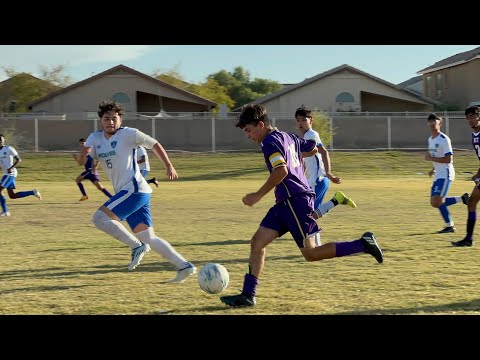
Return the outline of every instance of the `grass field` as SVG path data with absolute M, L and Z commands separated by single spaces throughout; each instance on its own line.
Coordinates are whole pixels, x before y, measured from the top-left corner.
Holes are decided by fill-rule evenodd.
M 366 231 L 374 231 L 385 256 L 384 264 L 379 264 L 368 254 L 307 263 L 289 234 L 275 241 L 268 247 L 266 264 L 257 293 L 257 307 L 231 310 L 215 296 L 200 291 L 195 276 L 181 284 L 165 283 L 176 275 L 173 267 L 154 252 L 147 254 L 139 267 L 132 273 L 126 269 L 130 259 L 130 249 L 96 229 L 91 222 L 91 215 L 107 198 L 88 182 L 84 183 L 90 200 L 79 203 L 80 193 L 73 180 L 82 170 L 68 154 L 21 154 L 24 160 L 19 167 L 17 191 L 38 187 L 45 199 L 41 202 L 33 197 L 15 200 L 7 199 L 12 217 L 0 219 L 0 314 L 305 314 L 480 314 L 478 267 L 479 250 L 475 245 L 471 248 L 453 248 L 449 242 L 464 237 L 467 211 L 464 204 L 449 207 L 457 228 L 456 234 L 434 234 L 444 226 L 439 211 L 429 205 L 431 179 L 426 175 L 431 164 L 423 160 L 424 153 L 404 152 L 333 152 L 331 156 L 335 173 L 345 179 L 341 185 L 332 184 L 326 198 L 341 188 L 357 202 L 357 209 L 339 206 L 318 222 L 323 229 L 322 242 L 357 239 Z M 243 205 L 241 199 L 244 194 L 258 189 L 268 176 L 261 153 L 209 154 L 174 154 L 169 155 L 180 176 L 179 182 L 164 181 L 164 171 L 160 160 L 151 158 L 152 174 L 162 179 L 160 187 L 152 191 L 152 211 L 157 235 L 166 239 L 199 268 L 209 262 L 220 262 L 230 271 L 230 284 L 223 294 L 235 294 L 241 289 L 248 262 L 249 241 L 263 216 L 274 201 L 273 191 L 252 208 Z M 468 172 L 477 171 L 478 163 L 473 152 L 455 152 L 457 178 L 449 192 L 452 196 L 470 192 L 473 186 Z M 111 189 L 110 183 L 101 172 L 104 185 Z

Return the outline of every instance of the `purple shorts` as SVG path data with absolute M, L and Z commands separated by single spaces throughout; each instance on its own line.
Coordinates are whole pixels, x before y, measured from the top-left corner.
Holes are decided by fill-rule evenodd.
M 81 174 L 81 176 L 85 179 L 90 180 L 92 183 L 96 181 L 101 181 L 99 176 L 94 174 L 89 171 L 86 171 Z
M 306 239 L 321 231 L 321 229 L 312 215 L 313 213 L 314 197 L 313 193 L 304 193 L 290 198 L 274 205 L 268 212 L 262 221 L 260 225 L 261 226 L 277 231 L 280 237 L 288 232 L 290 232 L 299 248 L 304 248 Z

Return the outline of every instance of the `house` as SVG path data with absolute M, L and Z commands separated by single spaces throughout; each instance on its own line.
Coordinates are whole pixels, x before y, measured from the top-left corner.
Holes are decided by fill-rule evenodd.
M 424 95 L 456 108 L 456 110 L 463 110 L 472 103 L 480 102 L 480 46 L 475 49 L 457 54 L 437 62 L 436 63 L 417 72 L 417 74 L 421 74 L 423 81 L 423 93 Z
M 374 76 L 346 64 L 306 79 L 299 83 L 285 87 L 278 91 L 267 95 L 252 102 L 265 105 L 270 114 L 293 114 L 302 103 L 313 109 L 319 109 L 329 112 L 427 112 L 432 110 L 439 102 L 424 97 L 420 94 L 403 89 L 393 84 Z
M 422 76 L 419 75 L 405 81 L 401 83 L 397 84 L 397 86 L 404 90 L 411 91 L 418 95 L 422 95 L 423 93 L 423 83 Z
M 65 113 L 92 112 L 96 113 L 98 105 L 102 100 L 108 99 L 117 100 L 125 107 L 126 112 L 155 114 L 163 112 L 207 112 L 216 106 L 214 102 L 142 73 L 123 65 L 118 65 L 108 70 L 42 97 L 28 104 L 28 108 L 34 112 Z

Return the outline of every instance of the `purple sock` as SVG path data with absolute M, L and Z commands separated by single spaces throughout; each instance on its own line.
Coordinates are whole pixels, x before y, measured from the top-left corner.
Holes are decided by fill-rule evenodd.
M 256 293 L 256 288 L 259 282 L 257 278 L 254 276 L 250 274 L 245 274 L 244 283 L 243 287 L 242 294 L 247 296 L 250 297 L 254 297 Z
M 78 186 L 83 196 L 86 196 L 87 195 L 84 188 L 83 184 L 79 183 L 77 183 Z
M 336 257 L 341 257 L 350 255 L 358 253 L 363 253 L 365 252 L 365 248 L 361 240 L 353 240 L 355 241 L 345 242 L 335 242 L 336 248 Z
M 112 196 L 107 189 L 104 189 L 102 190 L 105 195 L 110 198 L 112 197 Z

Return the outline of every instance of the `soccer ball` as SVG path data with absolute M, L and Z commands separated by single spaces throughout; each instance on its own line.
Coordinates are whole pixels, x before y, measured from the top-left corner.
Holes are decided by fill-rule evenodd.
M 201 269 L 198 275 L 198 283 L 201 289 L 206 292 L 210 294 L 217 294 L 221 292 L 228 286 L 229 280 L 229 273 L 225 267 L 217 263 L 208 263 Z

